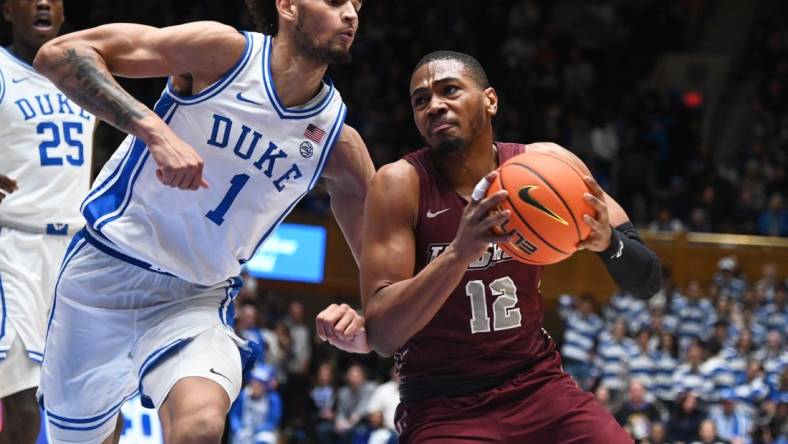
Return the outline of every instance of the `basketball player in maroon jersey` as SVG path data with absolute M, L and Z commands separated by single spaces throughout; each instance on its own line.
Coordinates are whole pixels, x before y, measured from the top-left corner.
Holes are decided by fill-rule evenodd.
M 543 305 L 539 289 L 543 268 L 513 261 L 494 242 L 506 242 L 508 236 L 494 236 L 489 229 L 506 221 L 509 212 L 490 213 L 506 196 L 505 190 L 483 199 L 486 187 L 496 176 L 492 171 L 507 159 L 522 152 L 547 152 L 563 156 L 584 173 L 591 192 L 584 197 L 596 208 L 597 216 L 584 218 L 593 231 L 578 247 L 598 253 L 620 288 L 645 299 L 660 289 L 661 273 L 658 257 L 643 245 L 623 209 L 599 187 L 582 161 L 564 148 L 548 142 L 526 145 L 493 142 L 491 118 L 497 113 L 498 99 L 478 61 L 462 53 L 436 52 L 421 59 L 412 76 L 410 90 L 415 122 L 428 147 L 386 166 L 376 174 L 367 198 L 361 267 L 361 287 L 365 319 L 345 306 L 329 306 L 317 319 L 318 334 L 344 350 L 362 352 L 367 344 L 384 356 L 394 355 L 401 382 L 397 424 L 401 442 L 613 443 L 633 442 L 614 419 L 562 371 L 560 357 L 552 340 L 542 327 Z

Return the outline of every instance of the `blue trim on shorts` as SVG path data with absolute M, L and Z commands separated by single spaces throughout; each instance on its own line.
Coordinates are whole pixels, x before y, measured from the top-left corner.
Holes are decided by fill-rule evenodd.
M 5 336 L 7 311 L 2 281 L 2 277 L 0 274 L 0 305 L 2 311 L 0 317 L 0 340 Z
M 118 412 L 123 404 L 137 394 L 139 390 L 136 390 L 125 397 L 118 403 L 103 413 L 90 418 L 84 418 L 80 419 L 63 417 L 56 415 L 49 410 L 45 409 L 49 423 L 65 430 L 75 430 L 82 431 L 93 430 L 102 426 Z M 53 421 L 53 417 L 56 420 L 68 423 L 79 424 L 86 424 L 101 420 L 102 421 L 97 424 L 90 426 L 79 427 L 63 425 Z M 43 397 L 40 402 L 43 406 Z
M 80 231 L 84 236 L 86 242 L 90 244 L 100 251 L 108 255 L 127 263 L 151 272 L 168 276 L 175 277 L 175 276 L 167 272 L 161 271 L 157 269 L 152 265 L 146 262 L 124 254 L 110 247 L 105 243 L 96 238 L 100 237 L 110 244 L 111 242 L 99 233 L 93 234 L 86 228 Z
M 141 403 L 144 407 L 153 409 L 155 406 L 151 398 L 144 393 L 142 385 L 142 381 L 146 374 L 154 369 L 168 358 L 182 349 L 192 341 L 194 337 L 189 338 L 180 338 L 158 349 L 149 355 L 143 363 L 138 374 L 139 388 L 138 390 L 141 395 Z
M 251 36 L 246 32 L 241 32 L 245 40 L 245 45 L 244 52 L 235 64 L 222 77 L 207 88 L 196 95 L 190 96 L 184 96 L 177 93 L 172 86 L 172 77 L 168 79 L 165 89 L 165 93 L 170 96 L 173 100 L 183 105 L 192 105 L 203 102 L 217 95 L 231 85 L 241 72 L 248 62 L 251 57 L 253 42 Z
M 43 357 L 44 357 L 43 353 L 27 350 L 28 357 L 35 362 L 39 363 L 40 365 L 43 361 Z

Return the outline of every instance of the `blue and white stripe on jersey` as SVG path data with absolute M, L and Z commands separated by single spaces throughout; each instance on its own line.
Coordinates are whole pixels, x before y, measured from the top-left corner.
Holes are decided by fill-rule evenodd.
M 568 358 L 587 363 L 591 363 L 591 357 L 597 337 L 604 327 L 603 321 L 595 314 L 584 316 L 573 308 L 574 298 L 568 295 L 562 295 L 559 299 L 559 316 L 564 319 L 565 325 L 565 330 L 563 343 L 561 354 L 564 358 Z
M 5 88 L 6 90 L 5 84 L 5 80 L 2 69 L 0 69 L 0 103 L 1 105 L 5 96 Z
M 6 307 L 4 290 L 3 289 L 2 277 L 0 274 L 0 340 L 4 337 L 6 333 L 6 324 L 7 314 Z M 4 359 L 6 356 L 8 348 L 4 349 L 0 349 L 0 361 Z
M 602 384 L 612 390 L 622 390 L 626 388 L 627 372 L 627 362 L 629 357 L 635 352 L 636 348 L 634 341 L 628 338 L 624 338 L 620 341 L 610 338 L 606 338 L 601 340 L 597 348 L 597 363 Z
M 263 60 L 262 67 L 263 81 L 268 98 L 273 107 L 281 119 L 304 119 L 312 117 L 324 111 L 326 107 L 330 104 L 335 92 L 335 89 L 330 78 L 326 78 L 326 82 L 330 88 L 330 92 L 321 100 L 312 106 L 298 109 L 288 108 L 283 105 L 276 91 L 271 72 L 271 55 L 273 38 L 270 36 L 265 36 L 263 51 Z
M 240 274 L 240 265 L 249 259 L 305 194 L 314 187 L 325 168 L 341 134 L 347 111 L 340 94 L 327 77 L 315 97 L 301 107 L 285 108 L 280 102 L 268 68 L 272 38 L 260 34 L 244 33 L 246 48 L 234 67 L 207 89 L 191 97 L 180 95 L 169 84 L 156 107 L 157 112 L 183 141 L 193 147 L 204 161 L 203 177 L 210 186 L 194 192 L 163 186 L 156 177 L 156 166 L 143 142 L 129 137 L 105 166 L 83 207 L 89 233 L 106 247 L 150 266 L 145 268 L 167 273 L 196 284 L 213 285 Z M 310 138 L 307 131 L 313 127 L 320 129 L 324 137 Z
M 260 239 L 255 246 L 252 254 L 239 262 L 243 264 L 249 261 L 264 242 L 282 222 L 287 215 L 292 211 L 295 206 L 309 191 L 313 189 L 324 170 L 331 153 L 334 149 L 345 120 L 347 112 L 346 106 L 342 103 L 341 108 L 336 120 L 333 125 L 321 157 L 318 168 L 312 178 L 306 191 L 293 201 L 287 209 L 283 211 L 280 215 Z
M 171 77 L 168 81 L 165 89 L 166 93 L 176 102 L 185 105 L 192 105 L 203 102 L 212 98 L 221 92 L 236 79 L 249 62 L 252 54 L 253 46 L 250 34 L 241 32 L 245 39 L 245 48 L 240 59 L 222 77 L 207 88 L 196 95 L 190 96 L 182 96 L 174 89 Z
M 707 380 L 705 375 L 701 372 L 700 368 L 694 368 L 688 364 L 683 364 L 677 368 L 673 375 L 673 385 L 676 396 L 688 392 L 693 392 L 699 395 L 704 400 L 708 400 L 712 391 L 713 386 L 711 381 Z
M 100 233 L 103 226 L 120 216 L 128 205 L 135 181 L 150 155 L 146 144 L 140 139 L 132 138 L 130 146 L 123 160 L 108 178 L 101 184 L 89 193 L 82 206 L 81 211 L 89 226 Z M 168 96 L 164 93 L 155 106 L 153 111 L 168 124 L 178 107 L 178 105 Z
M 655 378 L 656 372 L 656 364 L 657 356 L 654 352 L 638 350 L 630 356 L 627 361 L 629 380 L 640 380 L 649 392 L 653 392 L 655 388 L 656 382 Z

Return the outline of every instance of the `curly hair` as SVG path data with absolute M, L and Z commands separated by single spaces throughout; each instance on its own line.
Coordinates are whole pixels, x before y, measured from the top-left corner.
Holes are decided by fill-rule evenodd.
M 278 13 L 276 7 L 276 0 L 245 0 L 247 8 L 252 17 L 253 21 L 256 26 L 258 31 L 270 35 L 276 35 L 278 31 Z

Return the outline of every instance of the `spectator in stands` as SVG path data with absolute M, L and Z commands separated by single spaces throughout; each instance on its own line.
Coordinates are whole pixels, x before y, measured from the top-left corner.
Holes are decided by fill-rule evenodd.
M 676 312 L 678 320 L 677 327 L 677 332 L 679 343 L 679 350 L 682 355 L 686 352 L 687 348 L 693 341 L 705 339 L 704 330 L 705 323 L 710 319 L 716 320 L 716 316 L 714 308 L 708 299 L 702 295 L 702 289 L 700 283 L 697 279 L 693 279 L 688 282 L 684 301 L 676 301 Z
M 682 233 L 685 229 L 684 224 L 677 218 L 673 217 L 668 207 L 661 207 L 657 213 L 657 217 L 649 226 L 649 230 L 653 233 Z
M 650 436 L 646 440 L 642 440 L 640 444 L 668 444 L 667 437 L 667 428 L 663 422 L 656 422 L 652 424 Z
M 788 211 L 785 207 L 783 194 L 777 193 L 773 193 L 770 197 L 766 208 L 759 217 L 757 225 L 758 233 L 767 236 L 788 236 Z
M 655 364 L 654 385 L 655 383 L 655 393 L 660 400 L 668 406 L 672 406 L 673 402 L 676 398 L 676 392 L 673 386 L 673 375 L 678 365 L 677 359 L 678 353 L 678 347 L 673 335 L 668 332 L 661 334 L 657 349 L 657 356 Z
M 669 441 L 680 441 L 685 443 L 689 443 L 698 439 L 698 433 L 701 423 L 705 418 L 705 414 L 700 408 L 698 395 L 690 391 L 682 395 L 678 400 L 678 407 L 672 415 L 668 427 L 668 435 Z
M 606 386 L 610 392 L 611 397 L 616 403 L 620 400 L 626 387 L 628 357 L 637 352 L 637 347 L 632 339 L 626 337 L 627 329 L 625 319 L 618 319 L 613 324 L 610 332 L 601 335 L 596 354 L 595 374 L 599 377 L 600 383 Z
M 640 379 L 632 379 L 629 383 L 627 399 L 615 415 L 616 420 L 626 429 L 630 432 L 630 436 L 636 440 L 647 438 L 651 432 L 652 424 L 663 419 L 663 415 L 653 402 L 648 401 L 646 388 Z
M 780 376 L 783 370 L 788 367 L 788 351 L 783 345 L 781 336 L 779 330 L 773 330 L 768 333 L 765 348 L 760 351 L 755 353 L 754 359 L 762 363 L 765 374 L 765 380 L 773 387 L 777 387 Z
M 692 392 L 694 396 L 704 399 L 708 399 L 712 391 L 713 385 L 712 381 L 708 380 L 701 370 L 704 352 L 701 344 L 697 342 L 693 342 L 688 349 L 685 362 L 678 367 L 673 375 L 673 387 L 678 395 L 689 392 Z
M 604 327 L 604 323 L 598 315 L 594 313 L 592 295 L 584 294 L 580 298 L 576 308 L 574 297 L 567 295 L 562 295 L 559 299 L 559 314 L 564 321 L 566 326 L 563 345 L 561 352 L 564 370 L 573 377 L 580 387 L 587 390 L 590 386 L 590 380 L 595 343 L 599 334 Z
M 732 389 L 722 390 L 721 396 L 721 400 L 719 404 L 711 406 L 709 410 L 709 418 L 714 424 L 719 438 L 731 441 L 737 439 L 744 443 L 748 442 L 752 423 L 747 418 L 742 408 L 736 402 L 736 397 Z
M 720 290 L 720 295 L 732 299 L 732 301 L 738 302 L 742 300 L 743 295 L 747 288 L 747 284 L 745 280 L 740 277 L 738 260 L 734 255 L 721 258 L 718 262 L 717 271 L 713 277 L 712 281 Z
M 723 357 L 733 375 L 736 382 L 745 379 L 747 368 L 747 363 L 755 356 L 755 351 L 750 330 L 742 330 L 735 344 L 735 348 L 730 348 L 723 351 Z
M 614 414 L 619 408 L 611 403 L 610 393 L 606 386 L 602 384 L 598 384 L 593 392 L 594 397 L 601 406 L 612 414 Z
M 786 286 L 782 284 L 775 285 L 772 295 L 771 301 L 760 308 L 756 314 L 759 324 L 763 326 L 769 331 L 777 331 L 784 335 L 788 335 L 788 304 L 786 300 Z
M 748 362 L 746 374 L 745 378 L 738 381 L 734 389 L 737 400 L 741 403 L 744 413 L 750 421 L 754 421 L 758 416 L 760 404 L 762 401 L 766 400 L 769 393 L 769 388 L 765 381 L 764 376 L 763 368 L 760 362 L 753 359 Z
M 395 368 L 393 365 L 389 373 L 390 380 L 378 386 L 372 394 L 370 399 L 368 408 L 370 414 L 374 412 L 382 412 L 383 426 L 388 429 L 395 430 L 395 425 L 394 421 L 396 409 L 399 403 L 399 386 L 400 380 Z
M 654 393 L 655 385 L 656 363 L 658 359 L 658 353 L 650 347 L 650 330 L 644 328 L 639 331 L 636 338 L 636 350 L 627 358 L 628 376 L 630 380 L 635 379 L 640 380 L 649 392 Z
M 368 418 L 368 427 L 356 429 L 352 444 L 398 444 L 398 437 L 395 431 L 384 424 L 383 414 L 380 410 L 370 411 Z
M 352 364 L 348 369 L 346 373 L 346 384 L 339 389 L 337 397 L 336 410 L 336 415 L 334 425 L 334 431 L 340 439 L 340 443 L 351 443 L 357 428 L 363 426 L 362 420 L 365 418 L 368 411 L 368 404 L 371 396 L 375 389 L 375 384 L 367 381 L 365 369 L 360 364 Z
M 730 444 L 730 442 L 726 440 L 722 439 L 718 437 L 714 421 L 707 419 L 701 422 L 698 433 L 699 439 L 692 444 Z
M 231 444 L 277 444 L 277 433 L 282 413 L 282 402 L 276 390 L 275 370 L 270 365 L 259 365 L 252 370 L 250 383 L 242 389 L 229 414 L 229 424 L 232 437 Z
M 297 301 L 293 301 L 288 307 L 288 315 L 283 321 L 288 330 L 292 340 L 289 354 L 284 364 L 284 369 L 287 375 L 286 384 L 281 388 L 285 401 L 284 425 L 301 429 L 305 425 L 303 421 L 307 416 L 309 398 L 308 393 L 309 383 L 308 372 L 311 356 L 311 331 L 304 323 L 303 305 Z
M 706 400 L 710 402 L 718 402 L 721 398 L 723 391 L 732 389 L 735 386 L 736 378 L 724 356 L 721 352 L 721 347 L 719 341 L 713 340 L 706 343 L 706 351 L 708 356 L 701 366 L 701 372 L 705 377 L 707 381 L 711 383 L 711 388 Z
M 332 444 L 335 440 L 334 426 L 335 414 L 334 406 L 336 399 L 336 395 L 334 385 L 333 369 L 330 363 L 322 363 L 318 368 L 316 385 L 310 390 L 310 398 L 313 404 L 315 412 L 312 422 L 318 444 Z
M 235 328 L 236 333 L 244 339 L 258 343 L 261 347 L 262 351 L 258 359 L 257 363 L 261 365 L 266 363 L 266 359 L 270 352 L 274 334 L 258 326 L 258 311 L 256 306 L 252 303 L 243 303 L 240 308 L 236 319 Z

